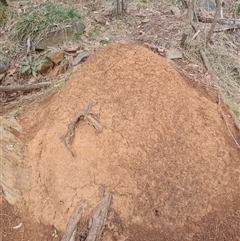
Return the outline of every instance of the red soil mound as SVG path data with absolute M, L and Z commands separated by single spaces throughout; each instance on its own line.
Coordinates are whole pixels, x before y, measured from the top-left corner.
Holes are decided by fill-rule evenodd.
M 98 189 L 101 184 L 114 195 L 111 207 L 122 226 L 125 234 L 131 240 L 200 240 L 201 235 L 208 235 L 209 228 L 214 231 L 224 217 L 234 215 L 240 211 L 240 180 L 239 175 L 240 153 L 229 136 L 224 122 L 218 110 L 219 106 L 188 85 L 180 75 L 164 60 L 157 55 L 142 47 L 130 44 L 114 44 L 99 50 L 92 56 L 72 75 L 62 89 L 53 97 L 41 104 L 37 111 L 29 113 L 23 117 L 21 122 L 25 130 L 25 138 L 32 163 L 34 180 L 31 192 L 25 196 L 34 217 L 45 224 L 54 225 L 58 229 L 63 231 L 77 202 L 82 199 L 86 200 L 89 210 L 96 206 L 98 199 Z M 97 100 L 97 104 L 92 107 L 93 111 L 99 113 L 98 120 L 103 127 L 103 131 L 97 135 L 94 128 L 86 122 L 82 121 L 77 124 L 70 147 L 76 156 L 72 158 L 60 138 L 77 112 L 92 99 Z M 225 230 L 232 229 L 237 236 L 235 223 L 232 221 Z M 216 235 L 223 235 L 220 230 Z

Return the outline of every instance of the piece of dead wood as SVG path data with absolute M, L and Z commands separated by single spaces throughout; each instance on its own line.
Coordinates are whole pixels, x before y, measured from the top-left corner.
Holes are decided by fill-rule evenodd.
M 239 149 L 240 149 L 240 144 L 239 144 L 231 131 L 231 130 L 226 119 L 225 114 L 224 116 L 223 111 L 221 114 L 225 124 L 230 135 Z
M 236 19 L 229 19 L 223 18 L 221 19 L 217 19 L 217 23 L 220 24 L 227 25 L 231 25 L 233 26 L 232 29 L 234 26 L 235 25 L 236 27 L 240 27 L 240 20 Z M 200 21 L 200 22 L 205 23 L 212 23 L 214 20 L 214 18 L 211 18 L 198 15 L 198 17 Z
M 103 196 L 100 202 L 96 208 L 94 213 L 92 217 L 89 221 L 89 231 L 87 236 L 86 241 L 95 241 L 99 239 L 104 228 L 108 212 L 110 206 L 111 198 L 111 193 L 108 193 L 104 196 Z
M 201 56 L 205 66 L 210 74 L 216 85 L 217 82 L 218 84 L 218 78 L 215 74 L 212 68 L 210 63 L 209 62 L 207 57 L 204 51 L 201 49 L 200 52 Z
M 26 91 L 36 89 L 42 88 L 47 86 L 51 84 L 51 82 L 42 82 L 40 83 L 33 84 L 19 85 L 14 85 L 4 86 L 0 86 L 0 91 L 5 92 L 23 91 Z
M 79 120 L 84 120 L 86 121 L 95 128 L 97 132 L 101 132 L 103 128 L 101 124 L 95 119 L 92 117 L 96 115 L 93 111 L 92 113 L 91 109 L 92 105 L 96 104 L 96 101 L 94 100 L 90 100 L 87 104 L 85 108 L 79 110 L 73 119 L 68 126 L 68 128 L 67 130 L 60 138 L 63 142 L 65 146 L 74 158 L 74 154 L 72 151 L 69 147 L 67 143 L 66 138 L 69 137 L 69 143 L 72 139 L 74 134 L 74 129 L 76 125 Z
M 75 236 L 76 231 L 75 231 L 77 223 L 78 223 L 81 217 L 83 209 L 83 202 L 79 202 L 75 208 L 70 219 L 68 223 L 64 234 L 61 240 L 62 241 L 66 241 L 75 240 L 74 236 Z

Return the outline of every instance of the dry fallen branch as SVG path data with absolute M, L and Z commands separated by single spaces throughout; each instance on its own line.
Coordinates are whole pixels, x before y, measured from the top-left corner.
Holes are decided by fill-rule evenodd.
M 217 19 L 217 23 L 220 24 L 227 25 L 231 25 L 233 26 L 232 29 L 234 26 L 235 24 L 235 27 L 240 27 L 240 20 L 236 19 L 229 19 L 223 18 L 221 19 Z M 198 15 L 199 20 L 203 23 L 212 23 L 214 20 L 214 18 L 210 18 Z
M 214 80 L 215 83 L 218 83 L 218 78 L 215 74 L 211 66 L 205 53 L 203 50 L 200 50 L 200 53 L 203 60 L 204 64 L 206 67 L 208 71 L 211 75 L 213 80 Z
M 107 216 L 110 205 L 111 199 L 111 193 L 107 193 L 102 199 L 96 208 L 92 218 L 90 219 L 89 224 L 89 231 L 87 236 L 86 241 L 94 241 L 98 239 L 100 237 L 104 227 L 106 218 Z
M 194 35 L 191 40 L 193 41 L 198 35 L 200 32 L 200 30 L 198 30 Z
M 69 135 L 69 140 L 70 142 L 74 134 L 74 129 L 76 125 L 79 120 L 83 120 L 87 121 L 90 125 L 94 126 L 97 131 L 97 132 L 101 132 L 103 127 L 101 125 L 97 120 L 92 117 L 96 114 L 90 110 L 91 108 L 96 102 L 95 100 L 91 100 L 87 103 L 86 107 L 78 111 L 74 118 L 68 126 L 68 130 L 60 137 L 62 140 L 65 146 L 74 158 L 74 154 L 72 151 L 69 147 L 67 143 L 66 139 Z
M 32 84 L 22 85 L 0 86 L 0 91 L 4 92 L 21 91 L 27 91 L 29 90 L 42 88 L 47 86 L 51 84 L 51 82 L 42 82 L 40 83 Z
M 226 126 L 229 133 L 232 138 L 239 149 L 240 149 L 240 145 L 235 138 L 230 129 L 225 116 L 223 113 L 223 111 L 221 114 Z
M 64 234 L 61 240 L 62 241 L 67 241 L 74 240 L 74 238 L 73 236 L 75 235 L 76 231 L 75 231 L 77 223 L 78 223 L 81 217 L 83 209 L 83 203 L 81 202 L 79 202 L 75 208 L 70 219 L 68 223 Z
M 89 221 L 88 229 L 89 229 L 87 236 L 85 240 L 88 241 L 94 241 L 98 240 L 101 235 L 105 225 L 105 223 L 110 205 L 111 201 L 111 193 L 108 192 L 104 197 L 104 194 L 105 190 L 102 186 L 100 189 L 100 197 L 101 199 Z M 75 241 L 76 239 L 75 237 L 77 229 L 77 225 L 80 220 L 83 210 L 83 202 L 79 202 L 75 208 L 70 219 L 68 223 L 64 234 L 61 240 L 62 241 Z

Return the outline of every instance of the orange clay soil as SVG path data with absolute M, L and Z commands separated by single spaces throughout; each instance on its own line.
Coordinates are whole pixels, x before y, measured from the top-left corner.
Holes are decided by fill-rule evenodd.
M 230 136 L 221 115 L 221 107 L 203 92 L 193 88 L 162 58 L 143 47 L 131 44 L 121 44 L 117 43 L 98 50 L 73 74 L 58 93 L 44 101 L 38 109 L 27 113 L 19 119 L 24 129 L 22 139 L 27 145 L 33 168 L 33 181 L 31 193 L 25 193 L 26 202 L 34 219 L 46 225 L 54 225 L 62 234 L 77 202 L 84 199 L 86 204 L 83 219 L 90 215 L 90 211 L 96 206 L 99 200 L 99 186 L 103 186 L 112 193 L 111 214 L 103 236 L 105 240 L 133 240 L 207 240 L 213 238 L 219 240 L 228 237 L 240 239 L 240 229 L 239 224 L 240 214 L 240 153 Z M 97 118 L 103 127 L 103 131 L 97 135 L 93 126 L 81 120 L 76 126 L 73 139 L 69 145 L 76 157 L 72 157 L 60 138 L 66 131 L 75 114 L 87 104 L 92 98 L 98 102 L 91 109 L 98 114 Z

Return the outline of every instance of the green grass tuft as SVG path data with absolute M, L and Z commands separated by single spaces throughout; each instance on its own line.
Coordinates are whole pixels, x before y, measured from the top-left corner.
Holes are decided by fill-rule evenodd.
M 72 23 L 75 22 L 81 21 L 81 17 L 80 13 L 75 10 L 76 9 L 60 5 L 47 2 L 39 5 L 39 6 L 34 8 L 31 4 L 28 11 L 28 12 L 22 15 L 16 23 L 13 30 L 13 37 L 21 42 L 25 42 L 30 36 L 33 42 L 37 41 L 46 34 L 53 29 L 57 29 Z

